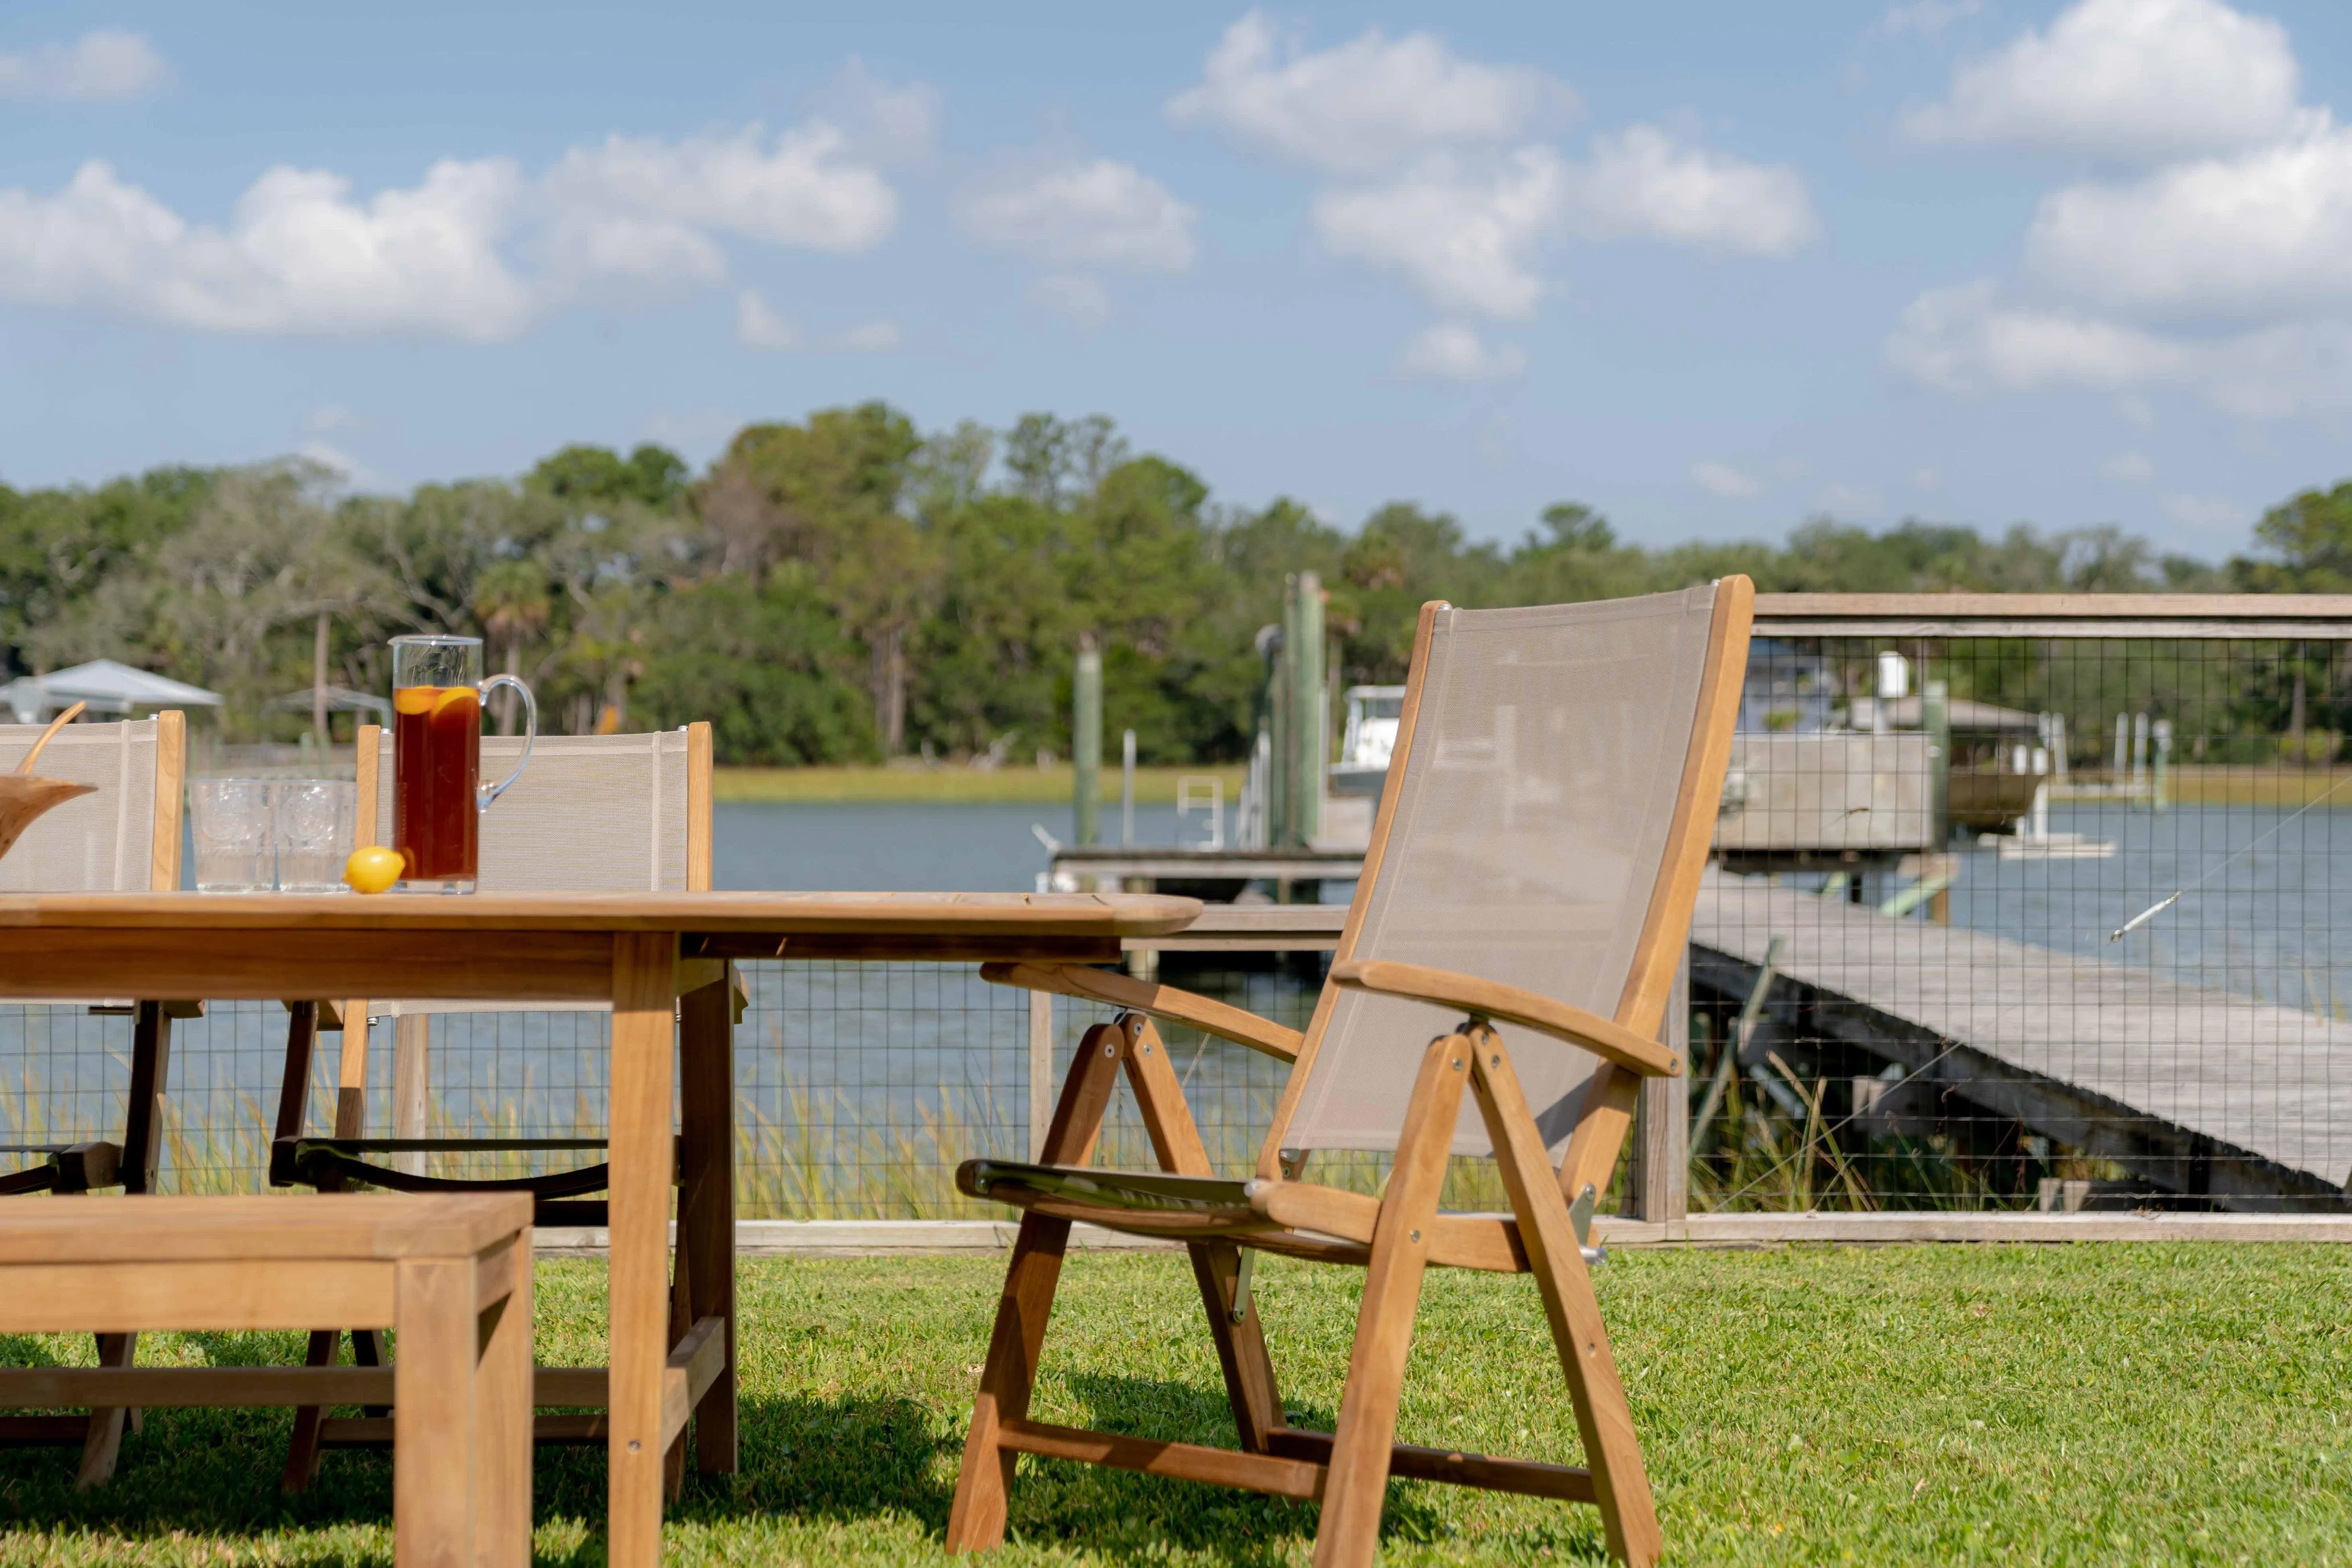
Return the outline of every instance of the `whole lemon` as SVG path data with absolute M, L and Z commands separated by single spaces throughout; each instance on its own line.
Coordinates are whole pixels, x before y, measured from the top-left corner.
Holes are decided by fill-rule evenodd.
M 342 880 L 357 893 L 369 894 L 384 893 L 402 876 L 405 868 L 404 857 L 394 850 L 380 846 L 370 846 L 357 849 L 347 860 Z

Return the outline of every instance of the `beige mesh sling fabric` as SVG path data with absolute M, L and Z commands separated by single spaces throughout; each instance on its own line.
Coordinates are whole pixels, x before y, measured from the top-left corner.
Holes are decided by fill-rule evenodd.
M 175 888 L 179 881 L 179 838 L 175 830 L 159 833 L 158 787 L 167 761 L 163 804 L 175 828 L 184 730 L 176 713 L 140 721 L 68 724 L 42 752 L 35 769 L 43 777 L 97 786 L 95 792 L 65 801 L 43 815 L 0 862 L 0 893 L 134 893 Z M 13 771 L 46 727 L 0 725 L 0 772 Z M 168 866 L 158 866 L 155 851 L 160 842 L 170 851 Z
M 523 774 L 480 819 L 478 888 L 484 893 L 700 892 L 711 884 L 710 730 L 706 723 L 677 730 L 629 735 L 537 737 Z M 272 1185 L 368 1186 L 407 1191 L 522 1190 L 531 1194 L 538 1225 L 602 1226 L 608 1179 L 606 1163 L 494 1180 L 436 1176 L 424 1172 L 427 1154 L 503 1152 L 533 1155 L 602 1150 L 602 1138 L 425 1138 L 429 1022 L 435 1013 L 610 1011 L 610 1003 L 508 1003 L 425 998 L 375 998 L 345 1002 L 333 1136 L 302 1135 L 315 1030 L 324 1014 L 317 1001 L 294 1006 L 270 1168 Z M 373 842 L 392 844 L 395 759 L 392 736 L 370 725 L 360 735 L 361 816 Z M 362 1136 L 369 1016 L 396 1019 L 394 1137 Z M 298 1409 L 282 1484 L 296 1490 L 313 1479 L 322 1447 L 340 1441 L 341 1426 L 315 1406 Z M 740 1001 L 730 966 L 709 965 L 734 1006 L 693 1011 L 709 1032 L 684 1031 L 684 1046 L 703 1054 L 729 1052 Z M 502 780 L 522 758 L 522 738 L 485 736 L 480 744 L 480 777 Z M 310 1336 L 308 1362 L 330 1365 L 339 1354 L 340 1330 L 320 1330 Z M 355 1357 L 369 1364 L 383 1352 L 374 1330 L 352 1329 Z M 541 1418 L 541 1441 L 572 1441 Z M 697 988 L 681 966 L 681 992 Z
M 69 724 L 53 737 L 34 767 L 40 776 L 94 785 L 94 791 L 63 802 L 37 819 L 0 862 L 0 894 L 140 894 L 177 889 L 181 872 L 181 801 L 185 771 L 185 724 L 179 711 L 164 711 L 144 720 Z M 168 1070 L 172 1020 L 201 1013 L 200 1002 L 62 998 L 20 1004 L 90 1009 L 132 1015 L 130 1072 L 121 1140 L 0 1145 L 0 1165 L 15 1166 L 29 1156 L 38 1163 L 0 1174 L 0 1194 L 72 1194 L 118 1185 L 132 1194 L 154 1190 L 162 1149 L 162 1097 Z M 78 1480 L 83 1487 L 102 1484 L 114 1471 L 128 1412 L 115 1407 L 68 1417 L 0 1416 L 0 1442 L 60 1442 L 83 1446 Z M 0 725 L 0 771 L 15 769 L 46 727 Z M 129 1366 L 135 1354 L 135 1335 L 98 1335 L 98 1362 L 104 1367 Z
M 709 730 L 698 725 L 651 734 L 539 737 L 522 775 L 481 818 L 478 886 L 484 892 L 656 892 L 708 889 L 710 876 Z M 423 1110 L 429 1018 L 436 1013 L 610 1011 L 610 1003 L 508 1003 L 429 998 L 373 998 L 345 1002 L 346 1027 L 333 1137 L 304 1137 L 300 1131 L 312 1052 L 305 1015 L 298 1012 L 290 1035 L 270 1175 L 275 1185 L 340 1180 L 421 1191 L 517 1186 L 543 1199 L 541 1222 L 601 1223 L 600 1206 L 549 1207 L 555 1200 L 603 1189 L 604 1166 L 489 1182 L 426 1176 L 422 1155 L 467 1150 L 547 1151 L 603 1146 L 588 1139 L 430 1140 L 423 1137 L 422 1114 L 401 1116 L 391 1139 L 362 1137 L 368 1017 L 396 1019 L 395 1101 L 414 1113 Z M 392 842 L 395 758 L 391 736 L 372 725 L 361 730 L 361 810 L 373 842 Z M 508 776 L 523 756 L 520 737 L 484 737 L 481 742 L 480 774 L 492 781 Z M 390 1166 L 369 1162 L 367 1155 L 395 1155 Z
M 709 886 L 709 802 L 698 798 L 690 761 L 696 736 L 686 728 L 641 734 L 539 737 L 522 775 L 481 818 L 478 885 L 481 892 L 680 892 Z M 373 1016 L 397 1018 L 440 1013 L 501 1011 L 610 1010 L 609 1003 L 530 1004 L 397 998 L 369 1002 Z M 390 735 L 379 734 L 374 843 L 394 842 L 394 749 Z M 485 736 L 481 741 L 480 771 L 486 780 L 504 779 L 523 757 L 520 737 Z M 698 837 L 691 830 L 698 813 L 705 831 Z
M 1426 661 L 1422 703 L 1381 863 L 1335 962 L 1374 959 L 1422 965 L 1508 984 L 1606 1017 L 1614 1016 L 1635 956 L 1676 805 L 1676 791 L 1704 669 L 1715 591 L 1706 589 L 1636 600 L 1486 612 L 1449 610 L 1439 614 Z M 1423 1001 L 1349 989 L 1336 993 L 1283 1144 L 1292 1149 L 1394 1150 L 1415 1071 L 1427 1042 L 1461 1015 Z M 1519 1076 L 1549 1145 L 1564 1145 L 1597 1058 L 1570 1044 L 1511 1034 Z M 1453 1148 L 1460 1155 L 1491 1152 L 1475 1108 L 1465 1107 Z
M 1391 1473 L 1597 1503 L 1612 1553 L 1645 1564 L 1662 1546 L 1631 1417 L 1593 1297 L 1581 1240 L 1592 1195 L 1610 1180 L 1643 1077 L 1679 1073 L 1682 1064 L 1656 1038 L 1691 915 L 1728 757 L 1754 593 L 1744 577 L 1683 592 L 1599 603 L 1486 612 L 1423 607 L 1393 768 L 1329 981 L 1303 1034 L 1207 998 L 1101 969 L 1047 965 L 987 967 L 989 979 L 1108 1003 L 1123 1010 L 1083 1038 L 1037 1163 L 967 1161 L 959 1186 L 1024 1210 L 947 1531 L 950 1551 L 982 1550 L 1001 1541 L 1013 1463 L 1022 1453 L 1108 1464 L 1320 1500 L 1317 1563 L 1370 1563 L 1377 1545 L 1383 1487 Z M 1081 1220 L 1187 1242 L 1236 1425 L 1241 1452 L 1056 1427 L 1027 1418 L 1028 1402 L 1069 1225 Z M 1533 1274 L 1578 1416 L 1583 1467 L 1463 1455 L 1396 1443 L 1393 1433 L 1423 1270 L 1433 1264 Z M 1290 1427 L 1248 1291 L 1248 1257 L 1263 1249 L 1369 1270 L 1336 1433 Z M 1152 1019 L 1169 1018 L 1294 1063 L 1252 1180 L 1215 1177 Z M 1089 1166 L 1102 1115 L 1119 1075 L 1131 1087 L 1162 1171 L 1118 1173 Z M 1448 1215 L 1436 1207 L 1448 1159 L 1490 1155 L 1512 1203 L 1507 1215 Z M 1393 1159 L 1379 1198 L 1299 1180 L 1298 1150 L 1380 1150 Z
M 177 888 L 181 873 L 180 797 L 184 771 L 185 736 L 184 716 L 173 710 L 144 720 L 68 724 L 53 737 L 35 765 L 41 777 L 95 786 L 93 792 L 64 801 L 37 819 L 0 862 L 0 894 L 142 893 Z M 195 1003 L 136 1003 L 114 998 L 58 998 L 16 1005 L 92 1009 L 133 1013 L 132 1080 L 123 1142 L 0 1145 L 0 1163 L 15 1164 L 15 1156 L 38 1155 L 41 1165 L 0 1176 L 0 1192 L 76 1191 L 123 1182 L 133 1191 L 147 1190 L 160 1149 L 152 1102 L 161 1092 L 170 1018 L 194 1014 Z M 46 727 L 0 725 L 0 771 L 12 771 Z

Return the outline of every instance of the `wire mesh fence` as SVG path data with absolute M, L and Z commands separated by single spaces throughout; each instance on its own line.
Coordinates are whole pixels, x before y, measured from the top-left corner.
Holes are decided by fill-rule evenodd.
M 971 965 L 777 961 L 741 965 L 750 1000 L 735 1033 L 740 1211 L 748 1218 L 926 1218 L 997 1215 L 955 1191 L 953 1171 L 967 1157 L 1024 1158 L 1030 1153 L 1033 1054 L 1029 995 L 982 982 Z M 596 1138 L 604 1134 L 610 1023 L 602 1012 L 530 1012 L 436 1014 L 429 1029 L 425 1137 Z M 167 1071 L 160 1184 L 165 1191 L 247 1191 L 263 1188 L 287 1047 L 287 1009 L 273 1003 L 212 1002 L 202 1018 L 176 1021 Z M 131 1050 L 131 1020 L 72 1006 L 0 1006 L 0 1145 L 121 1137 Z M 1277 1063 L 1172 1024 L 1165 1031 L 1209 1149 L 1221 1170 L 1246 1170 L 1282 1083 Z M 1320 983 L 1321 956 L 1308 953 L 1177 967 L 1186 986 L 1301 1027 Z M 394 1131 L 395 1024 L 379 1019 L 370 1030 L 365 1126 L 376 1137 Z M 594 1159 L 593 1153 L 432 1154 L 426 1166 L 433 1175 L 509 1176 Z M 1051 1097 L 1087 1030 L 1114 1010 L 1055 998 L 1046 1062 Z M 1149 1165 L 1151 1156 L 1130 1096 L 1122 1086 L 1107 1119 L 1102 1145 L 1108 1158 Z M 321 1034 L 304 1123 L 312 1134 L 331 1129 L 341 1035 Z M 0 1171 L 25 1162 L 0 1155 Z
M 2199 1207 L 2341 1209 L 2352 1154 L 2352 624 L 2163 637 L 1925 626 L 1916 615 L 1882 631 L 1851 619 L 1826 632 L 1770 628 L 1755 642 L 1716 846 L 1695 918 L 1688 976 L 1689 1078 L 1643 1109 L 1683 1126 L 1692 1210 Z M 740 1210 L 747 1218 L 901 1218 L 997 1215 L 955 1192 L 952 1171 L 966 1157 L 1025 1158 L 1083 1032 L 1112 1010 L 1056 997 L 1041 1036 L 1026 993 L 984 984 L 967 964 L 767 962 L 743 965 L 751 1002 L 735 1035 Z M 428 1134 L 594 1137 L 603 1132 L 608 1020 L 595 1012 L 442 1015 L 429 1048 Z M 286 1011 L 275 1004 L 220 1003 L 175 1027 L 164 1110 L 166 1190 L 247 1190 L 262 1186 L 285 1049 Z M 131 1020 L 61 1007 L 0 1007 L 0 1143 L 121 1135 Z M 1249 1169 L 1282 1084 L 1283 1064 L 1177 1025 L 1161 1026 L 1214 1166 L 1231 1175 Z M 1314 951 L 1160 953 L 1160 978 L 1303 1028 L 1328 959 Z M 379 1020 L 369 1051 L 368 1131 L 393 1132 L 394 1030 Z M 1131 1099 L 1119 1089 L 1100 1146 L 1112 1164 L 1152 1163 Z M 432 1156 L 446 1174 L 519 1174 L 570 1155 Z M 340 1036 L 322 1036 L 307 1126 L 329 1127 Z M 1316 1178 L 1370 1189 L 1383 1174 L 1378 1157 L 1318 1156 Z M 1460 1207 L 1496 1207 L 1492 1174 L 1464 1161 L 1448 1195 Z
M 2339 1207 L 2352 1163 L 2352 823 L 2345 641 L 2261 636 L 2221 637 L 1760 636 L 1755 645 L 1713 869 L 1694 923 L 1691 1149 L 1693 1207 Z

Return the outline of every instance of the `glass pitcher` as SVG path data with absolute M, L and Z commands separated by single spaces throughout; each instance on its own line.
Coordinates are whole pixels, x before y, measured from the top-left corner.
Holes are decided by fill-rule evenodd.
M 483 643 L 478 638 L 421 634 L 393 637 L 395 770 L 393 848 L 404 857 L 404 873 L 396 885 L 403 892 L 466 894 L 475 892 L 478 867 L 478 817 L 520 778 L 530 758 L 536 733 L 536 702 L 528 685 L 510 674 L 482 678 Z M 483 785 L 478 775 L 483 695 L 502 685 L 513 688 L 522 699 L 526 723 L 523 754 L 509 777 L 495 785 Z

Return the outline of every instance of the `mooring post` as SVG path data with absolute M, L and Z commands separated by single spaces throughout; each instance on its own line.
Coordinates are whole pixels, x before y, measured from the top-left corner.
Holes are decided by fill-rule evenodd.
M 1129 728 L 1123 731 L 1122 754 L 1121 846 L 1128 847 L 1133 845 L 1137 753 L 1137 736 L 1135 730 Z
M 1074 672 L 1072 735 L 1073 738 L 1075 841 L 1083 847 L 1099 844 L 1100 773 L 1102 756 L 1102 659 L 1091 633 L 1082 636 Z
M 1304 570 L 1292 577 L 1286 612 L 1285 651 L 1290 678 L 1289 710 L 1292 720 L 1290 840 L 1297 847 L 1307 847 L 1320 834 L 1320 808 L 1329 750 L 1328 699 L 1326 682 L 1324 596 L 1317 573 Z

